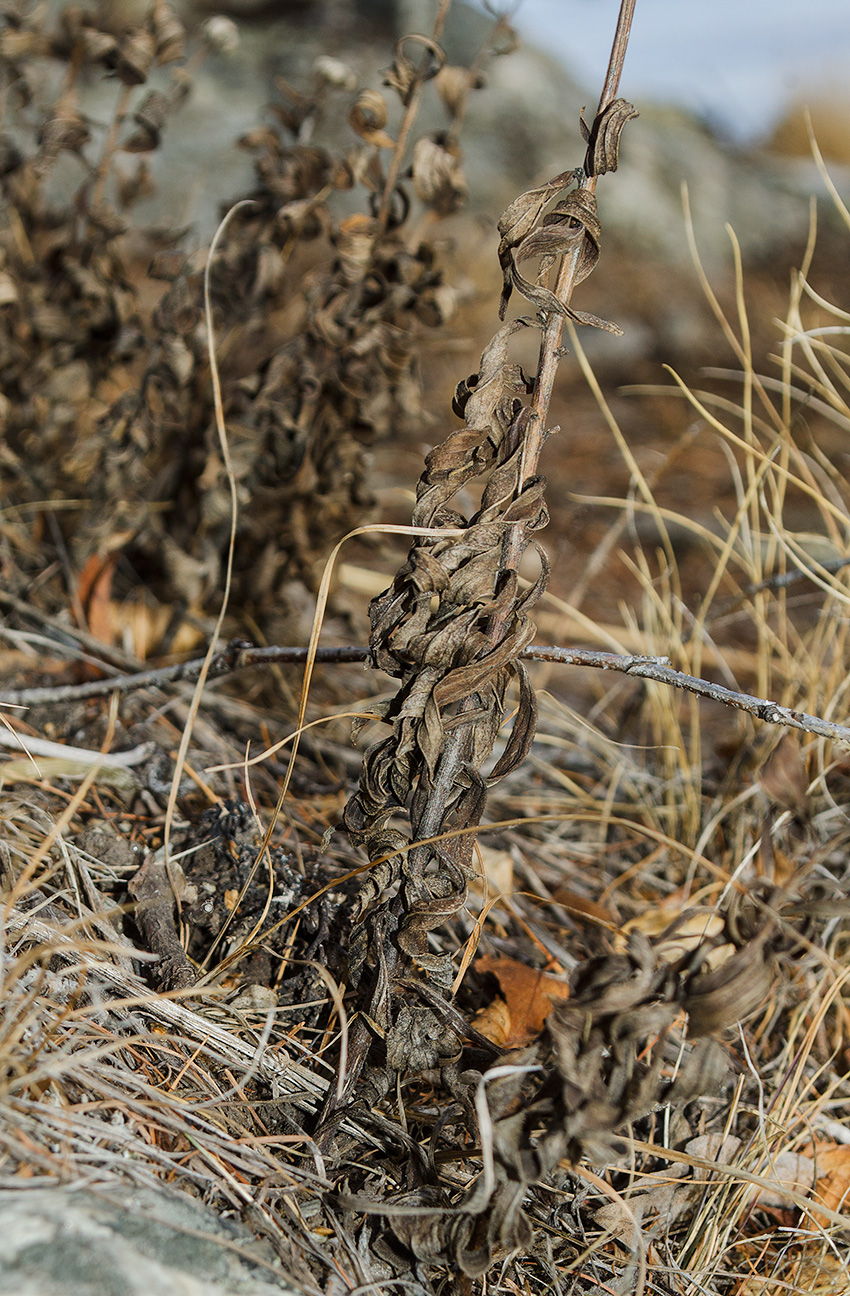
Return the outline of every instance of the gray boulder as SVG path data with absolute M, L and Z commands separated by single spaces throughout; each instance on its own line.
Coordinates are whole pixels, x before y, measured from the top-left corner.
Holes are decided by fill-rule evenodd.
M 150 1188 L 111 1188 L 108 1193 L 59 1187 L 0 1192 L 0 1292 L 5 1296 L 298 1296 L 304 1295 L 277 1267 L 270 1251 L 242 1226 L 223 1219 L 186 1194 L 159 1192 Z

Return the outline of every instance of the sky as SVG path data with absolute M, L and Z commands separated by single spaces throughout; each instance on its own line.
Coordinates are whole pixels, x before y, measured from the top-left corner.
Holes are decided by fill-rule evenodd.
M 769 132 L 789 102 L 842 86 L 845 101 L 850 100 L 850 0 L 638 0 L 621 91 L 628 98 L 678 103 L 703 116 L 715 127 L 740 142 L 755 140 Z M 561 58 L 582 83 L 592 87 L 602 84 L 620 0 L 520 0 L 513 12 L 513 22 L 524 36 Z

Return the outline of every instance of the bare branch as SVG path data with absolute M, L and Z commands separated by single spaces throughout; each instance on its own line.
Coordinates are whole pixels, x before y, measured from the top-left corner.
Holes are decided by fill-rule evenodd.
M 722 685 L 671 668 L 668 657 L 636 654 L 617 654 L 598 650 L 532 644 L 521 652 L 521 659 L 613 671 L 680 689 L 744 712 L 763 722 L 793 728 L 850 746 L 850 727 L 784 706 L 772 700 L 732 690 Z M 200 674 L 204 658 L 170 666 L 81 684 L 0 692 L 0 706 L 31 706 L 76 701 L 179 682 L 195 682 Z M 275 664 L 304 665 L 309 651 L 304 647 L 273 646 L 258 648 L 237 639 L 212 660 L 208 678 L 221 677 L 243 669 Z M 315 659 L 322 664 L 336 664 L 366 662 L 370 650 L 364 645 L 319 648 Z M 14 739 L 4 737 L 0 731 L 0 745 L 13 746 Z

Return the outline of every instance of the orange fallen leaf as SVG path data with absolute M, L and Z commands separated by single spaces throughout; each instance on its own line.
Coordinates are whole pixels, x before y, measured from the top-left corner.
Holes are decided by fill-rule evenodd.
M 818 1176 L 813 1196 L 819 1204 L 834 1212 L 850 1216 L 850 1145 L 842 1144 L 818 1145 L 814 1151 L 816 1171 Z M 816 1210 L 812 1211 L 812 1222 L 820 1223 L 825 1227 L 831 1227 L 831 1222 Z
M 101 642 L 109 644 L 114 643 L 114 635 L 109 613 L 111 585 L 118 556 L 115 552 L 106 555 L 94 554 L 87 559 L 80 573 L 77 584 L 77 597 L 85 615 L 88 631 Z
M 472 1023 L 478 1032 L 493 1043 L 505 1047 L 511 1036 L 511 1018 L 507 1003 L 502 997 L 497 995 L 489 1005 L 479 1011 L 475 1016 Z
M 503 1038 L 497 1040 L 478 1024 L 482 1015 L 476 1018 L 476 1028 L 493 1040 L 508 1047 L 518 1047 L 528 1043 L 541 1033 L 546 1019 L 556 1002 L 569 998 L 569 989 L 563 982 L 541 971 L 511 958 L 481 955 L 474 964 L 479 972 L 490 973 L 497 978 L 506 1006 L 509 1020 L 506 1024 L 500 1009 L 492 1023 L 484 1018 L 484 1027 L 497 1025 L 500 1031 L 508 1030 Z

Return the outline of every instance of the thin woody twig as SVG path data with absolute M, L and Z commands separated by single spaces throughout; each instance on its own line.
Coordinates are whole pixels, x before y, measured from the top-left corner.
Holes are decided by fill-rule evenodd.
M 636 654 L 619 654 L 588 649 L 532 644 L 521 653 L 521 659 L 613 671 L 677 688 L 745 712 L 766 723 L 781 725 L 850 745 L 850 727 L 703 679 L 671 668 L 668 657 Z M 35 705 L 84 700 L 113 693 L 197 679 L 204 659 L 196 659 L 185 663 L 78 685 L 0 692 L 0 705 Z M 208 678 L 220 677 L 246 668 L 275 664 L 304 665 L 308 648 L 271 646 L 258 649 L 238 641 L 213 659 Z M 369 649 L 362 645 L 320 648 L 315 659 L 323 663 L 358 663 L 367 660 Z M 14 740 L 0 733 L 0 745 L 13 746 Z M 25 744 L 31 747 L 33 740 L 24 739 Z
M 196 682 L 202 669 L 204 657 L 155 669 L 114 676 L 77 685 L 36 687 L 28 689 L 0 691 L 0 705 L 17 706 L 51 704 L 68 701 L 79 701 L 146 688 L 157 688 L 169 683 Z M 218 678 L 249 667 L 270 664 L 304 664 L 309 650 L 303 647 L 277 647 L 257 648 L 241 640 L 235 640 L 212 658 L 206 680 Z M 316 660 L 321 663 L 337 663 L 364 661 L 369 650 L 364 646 L 318 648 Z
M 545 438 L 547 417 L 560 358 L 566 316 L 553 312 L 546 323 L 541 342 L 537 374 L 531 405 L 531 413 L 525 433 L 521 471 L 516 493 L 522 489 L 523 482 L 535 473 Z M 608 67 L 597 111 L 597 120 L 617 94 L 630 33 L 636 0 L 622 0 Z M 571 253 L 561 260 L 554 293 L 563 303 L 568 304 L 571 297 L 582 251 L 582 242 L 578 241 Z M 597 175 L 586 175 L 579 187 L 591 193 L 595 192 Z
M 412 84 L 385 182 L 377 218 L 380 229 L 385 231 L 389 218 L 392 201 L 404 157 L 407 140 L 418 113 L 421 98 L 427 78 L 427 70 L 431 53 L 426 52 Z M 441 0 L 432 30 L 432 39 L 435 43 L 440 39 L 451 4 L 451 0 Z
M 850 743 L 850 727 L 781 705 L 771 700 L 732 690 L 725 686 L 688 675 L 671 667 L 664 657 L 620 656 L 615 654 L 580 651 L 582 660 L 577 661 L 577 650 L 531 646 L 524 655 L 540 660 L 610 669 L 686 691 L 745 712 L 766 723 L 781 725 L 827 738 L 840 743 Z

